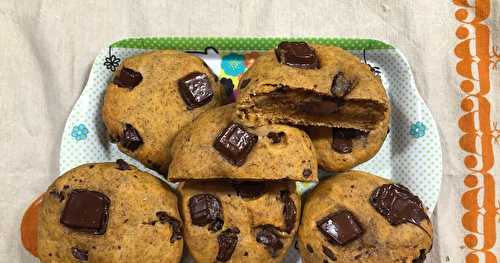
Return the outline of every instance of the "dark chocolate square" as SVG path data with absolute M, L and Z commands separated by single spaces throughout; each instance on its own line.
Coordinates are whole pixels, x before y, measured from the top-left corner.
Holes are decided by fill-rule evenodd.
M 110 199 L 102 193 L 93 191 L 77 189 L 72 191 L 62 213 L 60 220 L 60 223 L 71 229 L 81 232 L 85 232 L 100 235 L 106 232 L 109 213 Z
M 315 69 L 319 68 L 319 60 L 316 54 L 314 49 L 304 42 L 281 42 L 275 50 L 276 55 L 279 62 L 285 64 L 289 66 L 294 67 L 305 69 Z
M 217 137 L 213 145 L 214 148 L 228 161 L 232 164 L 238 166 L 242 166 L 246 160 L 247 156 L 258 141 L 258 136 L 247 131 L 245 129 L 242 125 L 236 123 L 232 123 L 224 129 Z
M 360 224 L 356 219 L 352 213 L 346 210 L 342 210 L 337 212 L 330 214 L 324 218 L 317 222 L 317 226 L 321 233 L 326 236 L 329 242 L 333 244 L 344 245 L 358 238 L 363 234 L 363 230 Z
M 197 72 L 193 72 L 178 80 L 179 91 L 181 96 L 189 109 L 196 108 L 202 106 L 211 101 L 214 94 L 207 74 Z
M 128 68 L 123 67 L 120 71 L 113 79 L 113 83 L 123 88 L 133 89 L 134 88 L 142 82 L 143 78 L 141 73 Z

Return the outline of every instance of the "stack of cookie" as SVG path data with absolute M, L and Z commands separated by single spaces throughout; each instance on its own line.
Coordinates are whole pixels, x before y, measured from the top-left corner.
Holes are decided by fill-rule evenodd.
M 295 181 L 318 181 L 318 167 L 331 172 L 344 172 L 373 157 L 383 144 L 388 131 L 390 112 L 389 100 L 379 78 L 355 56 L 337 47 L 312 45 L 302 42 L 282 42 L 273 50 L 263 53 L 242 77 L 239 85 L 240 95 L 236 103 L 226 105 L 217 77 L 202 60 L 190 54 L 174 51 L 154 51 L 125 59 L 106 91 L 102 114 L 110 139 L 118 144 L 119 149 L 174 182 L 181 182 L 176 190 L 180 200 L 159 180 L 120 160 L 115 164 L 88 164 L 74 169 L 61 177 L 50 187 L 43 203 L 39 233 L 39 256 L 42 262 L 65 262 L 80 261 L 103 262 L 180 262 L 184 241 L 195 262 L 282 262 L 298 231 L 298 246 L 303 262 L 422 262 L 432 243 L 432 227 L 420 200 L 405 187 L 366 173 L 350 171 L 322 180 L 310 194 L 302 210 L 301 197 L 295 189 Z

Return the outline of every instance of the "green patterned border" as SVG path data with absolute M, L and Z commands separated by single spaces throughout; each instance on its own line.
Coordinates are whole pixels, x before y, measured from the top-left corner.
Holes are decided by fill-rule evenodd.
M 395 48 L 379 40 L 367 39 L 341 38 L 324 38 L 302 37 L 290 37 L 286 38 L 282 37 L 156 37 L 152 38 L 132 38 L 121 40 L 112 44 L 111 47 L 128 48 L 155 49 L 177 49 L 197 51 L 201 51 L 210 46 L 215 48 L 220 51 L 247 51 L 252 50 L 257 51 L 273 49 L 279 43 L 284 40 L 295 41 L 305 41 L 309 43 L 329 45 L 334 45 L 348 50 L 393 49 Z

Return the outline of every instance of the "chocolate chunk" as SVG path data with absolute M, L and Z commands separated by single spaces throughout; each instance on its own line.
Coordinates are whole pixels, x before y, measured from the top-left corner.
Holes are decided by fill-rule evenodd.
M 240 232 L 238 228 L 237 227 L 233 227 L 225 230 L 219 234 L 217 238 L 219 247 L 216 259 L 221 262 L 225 262 L 229 261 L 235 249 L 238 242 L 238 235 Z
M 333 244 L 344 245 L 358 238 L 363 234 L 363 230 L 361 226 L 356 219 L 352 213 L 346 210 L 343 210 L 330 214 L 316 223 L 318 228 L 322 234 L 326 236 L 328 241 Z
M 278 62 L 288 65 L 288 66 L 305 69 L 315 69 L 319 68 L 319 60 L 316 54 L 314 49 L 304 42 L 281 42 L 275 50 Z
M 276 257 L 277 255 L 277 251 L 283 248 L 283 244 L 281 240 L 279 239 L 278 230 L 273 226 L 266 225 L 259 229 L 256 235 L 256 241 L 259 243 L 263 244 L 268 251 L 271 255 L 272 257 Z
M 309 244 L 307 244 L 306 247 L 309 253 L 314 253 L 314 251 L 311 245 Z
M 121 145 L 125 148 L 131 151 L 135 151 L 139 146 L 143 144 L 143 141 L 137 130 L 131 125 L 129 124 L 125 124 L 125 127 L 123 131 L 123 138 L 121 138 Z
M 312 171 L 309 169 L 304 169 L 303 171 L 303 175 L 306 179 L 307 178 L 312 175 Z
M 235 182 L 232 184 L 236 191 L 238 196 L 239 196 L 243 198 L 256 198 L 263 194 L 267 185 L 263 182 L 253 181 L 248 181 L 246 182 Z
M 323 245 L 322 248 L 323 253 L 329 258 L 333 261 L 336 261 L 337 259 L 337 258 L 333 251 L 327 247 Z
M 398 184 L 384 184 L 373 191 L 370 198 L 370 203 L 380 214 L 384 216 L 391 225 L 397 225 L 405 223 L 411 223 L 417 225 L 424 219 L 429 219 L 424 210 L 421 200 L 415 195 L 411 193 L 409 189 L 402 185 Z
M 140 72 L 135 71 L 129 68 L 122 68 L 118 75 L 115 76 L 112 82 L 120 87 L 125 88 L 132 89 L 138 85 L 142 82 L 143 78 Z
M 169 216 L 166 212 L 162 211 L 160 211 L 156 213 L 156 215 L 160 221 L 160 222 L 164 224 L 167 223 L 172 227 L 172 234 L 170 238 L 170 242 L 173 243 L 177 240 L 183 239 L 182 238 L 182 233 L 181 228 L 182 224 L 180 221 L 173 217 Z
M 421 249 L 420 252 L 420 253 L 419 257 L 412 260 L 412 263 L 423 263 L 425 261 L 426 257 L 426 253 L 427 253 L 425 249 Z
M 368 135 L 369 133 L 358 130 L 350 128 L 332 128 L 332 147 L 336 152 L 344 154 L 353 152 L 352 151 L 353 144 L 352 140 Z
M 214 94 L 207 74 L 202 73 L 198 72 L 193 72 L 178 80 L 179 91 L 184 101 L 189 109 L 200 107 L 210 102 Z
M 276 144 L 280 143 L 285 136 L 285 133 L 283 132 L 269 132 L 266 137 L 270 139 L 272 144 Z
M 239 83 L 238 89 L 241 90 L 245 89 L 250 82 L 251 82 L 251 79 L 249 78 L 247 79 L 241 80 Z
M 213 142 L 213 147 L 229 162 L 233 165 L 238 166 L 242 166 L 246 160 L 248 155 L 258 140 L 258 136 L 245 130 L 245 129 L 242 125 L 235 123 L 231 123 L 218 135 L 214 143 Z
M 106 232 L 109 214 L 110 199 L 102 193 L 93 191 L 77 189 L 71 192 L 65 206 L 60 219 L 60 223 L 76 231 L 90 233 L 98 235 L 104 234 Z
M 283 212 L 285 223 L 285 230 L 287 233 L 291 233 L 295 225 L 297 213 L 297 210 L 295 204 L 293 200 L 290 196 L 290 192 L 287 190 L 283 190 L 285 191 L 281 191 L 281 200 L 284 204 Z
M 190 198 L 188 206 L 189 206 L 190 212 L 191 220 L 194 225 L 203 226 L 209 224 L 209 230 L 215 232 L 221 229 L 224 223 L 223 218 L 223 213 L 222 206 L 219 200 L 214 196 L 210 194 L 199 194 Z
M 343 72 L 339 72 L 334 76 L 331 87 L 331 92 L 334 96 L 339 97 L 343 97 L 349 93 L 354 85 L 354 81 L 351 81 L 346 78 Z
M 118 159 L 116 160 L 117 168 L 120 170 L 129 170 L 130 168 L 129 164 L 125 161 L 122 159 Z
M 80 249 L 77 247 L 72 247 L 71 250 L 72 254 L 76 259 L 84 261 L 88 261 L 88 251 L 81 249 Z

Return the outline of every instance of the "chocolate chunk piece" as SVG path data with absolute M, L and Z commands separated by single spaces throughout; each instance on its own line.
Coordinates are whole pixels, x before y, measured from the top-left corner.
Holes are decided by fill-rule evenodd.
M 327 247 L 323 245 L 322 248 L 323 253 L 329 258 L 333 261 L 336 261 L 337 259 L 337 258 L 333 251 Z
M 266 137 L 270 139 L 272 144 L 276 144 L 280 143 L 285 136 L 285 133 L 283 132 L 269 132 Z
M 253 181 L 248 181 L 246 182 L 235 182 L 232 184 L 236 191 L 238 196 L 239 196 L 243 198 L 256 198 L 263 194 L 267 185 L 263 182 Z
M 122 70 L 113 78 L 113 83 L 123 88 L 133 89 L 134 88 L 142 82 L 143 78 L 140 72 L 135 71 L 129 68 L 124 68 L 120 69 Z
M 172 229 L 172 234 L 170 238 L 170 242 L 173 243 L 177 240 L 183 239 L 182 238 L 182 234 L 181 227 L 182 223 L 180 221 L 173 217 L 169 216 L 166 212 L 162 211 L 160 211 L 156 213 L 156 215 L 161 223 L 165 224 L 166 223 L 170 224 L 170 225 Z
M 116 160 L 117 168 L 120 170 L 129 170 L 130 168 L 129 164 L 125 161 L 122 159 L 118 159 Z
M 287 233 L 291 233 L 295 225 L 297 213 L 297 210 L 295 204 L 293 200 L 290 196 L 290 192 L 287 190 L 283 190 L 285 191 L 281 191 L 281 200 L 284 204 L 283 212 L 285 223 L 285 230 Z
M 352 151 L 353 144 L 352 140 L 368 135 L 369 133 L 358 130 L 350 128 L 332 128 L 332 148 L 337 152 L 342 154 L 351 153 Z
M 304 42 L 281 42 L 275 50 L 275 52 L 278 62 L 293 67 L 305 69 L 319 69 L 319 60 L 316 54 L 314 49 Z
M 384 216 L 391 225 L 397 225 L 405 223 L 411 223 L 417 225 L 424 219 L 429 219 L 423 207 L 421 200 L 415 195 L 411 193 L 409 189 L 402 185 L 398 184 L 384 184 L 373 191 L 370 198 L 370 203 L 380 214 Z
M 60 219 L 60 223 L 76 231 L 90 233 L 98 235 L 104 234 L 106 232 L 109 214 L 110 199 L 102 193 L 94 191 L 76 189 L 71 192 L 64 208 Z
M 84 261 L 88 261 L 88 251 L 81 249 L 80 249 L 77 247 L 72 247 L 71 250 L 72 254 L 76 259 Z
M 125 124 L 125 127 L 123 131 L 123 138 L 121 138 L 121 145 L 125 148 L 131 151 L 135 151 L 139 146 L 143 144 L 143 141 L 137 130 L 130 124 Z
M 421 248 L 419 257 L 412 260 L 412 263 L 424 263 L 424 262 L 426 258 L 426 250 Z
M 310 254 L 314 253 L 314 251 L 311 245 L 309 244 L 307 244 L 306 247 L 309 253 L 312 253 Z
M 210 102 L 214 94 L 207 74 L 202 73 L 198 72 L 194 72 L 189 74 L 178 80 L 179 91 L 184 101 L 189 109 L 200 107 Z
M 358 238 L 363 234 L 363 230 L 361 226 L 352 213 L 346 210 L 342 210 L 337 212 L 330 214 L 316 223 L 318 228 L 322 234 L 326 236 L 328 241 L 333 244 L 344 245 Z
M 303 171 L 303 175 L 306 179 L 307 178 L 312 175 L 312 173 L 311 169 L 304 169 Z
M 221 262 L 225 262 L 229 261 L 235 249 L 238 242 L 238 235 L 240 232 L 238 228 L 237 227 L 233 227 L 225 230 L 219 234 L 217 238 L 219 247 L 216 259 Z
M 271 255 L 272 257 L 276 257 L 277 255 L 277 251 L 283 248 L 283 244 L 279 237 L 277 228 L 273 226 L 269 226 L 267 225 L 260 228 L 257 232 L 256 237 L 256 241 L 259 243 L 263 244 L 268 251 Z
M 245 129 L 242 125 L 235 123 L 231 123 L 218 135 L 213 145 L 214 148 L 229 162 L 233 165 L 238 166 L 242 166 L 246 160 L 247 156 L 258 141 L 258 136 L 245 130 Z
M 349 93 L 352 89 L 354 85 L 354 81 L 348 80 L 345 76 L 343 72 L 338 72 L 334 77 L 332 82 L 331 91 L 332 94 L 337 97 L 343 97 Z
M 223 213 L 222 206 L 219 200 L 214 196 L 210 194 L 199 194 L 190 198 L 188 204 L 190 212 L 191 220 L 194 225 L 203 226 L 210 224 L 208 229 L 211 231 L 216 232 L 221 229 L 224 223 L 223 218 Z
M 242 80 L 239 82 L 238 89 L 240 90 L 245 89 L 250 82 L 251 82 L 251 79 L 249 78 L 247 79 Z

